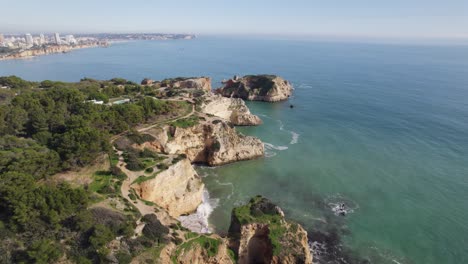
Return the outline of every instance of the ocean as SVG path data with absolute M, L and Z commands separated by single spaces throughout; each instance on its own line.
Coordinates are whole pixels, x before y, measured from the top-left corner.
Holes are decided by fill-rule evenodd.
M 308 230 L 311 241 L 317 251 L 316 258 L 318 263 L 468 263 L 468 46 L 454 46 L 377 44 L 253 38 L 201 37 L 190 41 L 144 41 L 117 43 L 108 48 L 93 48 L 29 59 L 0 62 L 0 76 L 16 75 L 29 80 L 46 80 L 77 81 L 84 77 L 103 79 L 122 77 L 138 82 L 147 77 L 154 79 L 182 76 L 211 76 L 215 87 L 224 79 L 237 75 L 270 73 L 279 75 L 292 82 L 296 90 L 290 101 L 277 103 L 247 102 L 251 110 L 265 121 L 262 126 L 237 128 L 244 134 L 257 136 L 266 143 L 266 158 L 236 163 L 216 168 L 197 167 L 210 195 L 209 223 L 213 231 L 226 234 L 232 208 L 247 201 L 251 196 L 259 194 L 269 198 L 283 208 L 287 217 L 300 223 Z M 342 203 L 346 215 L 338 213 Z

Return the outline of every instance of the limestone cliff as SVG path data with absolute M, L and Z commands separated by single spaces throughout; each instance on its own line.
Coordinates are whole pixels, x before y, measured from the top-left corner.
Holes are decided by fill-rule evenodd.
M 288 99 L 291 94 L 293 89 L 290 83 L 282 78 L 274 75 L 248 75 L 241 78 L 234 78 L 224 82 L 224 87 L 220 88 L 215 91 L 216 93 L 226 97 L 230 97 L 241 98 L 245 100 L 263 101 L 274 102 Z
M 257 116 L 252 114 L 249 109 L 245 104 L 243 100 L 239 98 L 229 98 L 223 97 L 219 95 L 211 95 L 209 96 L 205 96 L 204 100 L 201 106 L 201 112 L 219 117 L 231 122 L 232 124 L 241 126 L 258 125 L 262 123 L 261 119 Z
M 307 233 L 299 224 L 290 222 L 285 219 L 284 214 L 280 208 L 261 196 L 256 196 L 246 205 L 233 209 L 229 231 L 229 235 L 231 239 L 231 247 L 237 254 L 239 264 L 258 263 L 312 263 L 312 258 L 308 244 Z
M 188 159 L 184 159 L 172 165 L 167 169 L 156 174 L 154 178 L 132 185 L 132 186 L 141 199 L 153 202 L 167 211 L 172 217 L 176 218 L 183 214 L 191 213 L 196 210 L 198 206 L 202 203 L 204 185 Z
M 185 154 L 191 162 L 202 163 L 212 166 L 216 166 L 238 161 L 256 158 L 264 155 L 264 144 L 257 138 L 240 134 L 232 127 L 225 122 L 220 120 L 201 122 L 189 127 L 165 126 L 161 128 L 146 131 L 155 137 L 155 141 L 144 143 L 146 147 L 168 154 Z

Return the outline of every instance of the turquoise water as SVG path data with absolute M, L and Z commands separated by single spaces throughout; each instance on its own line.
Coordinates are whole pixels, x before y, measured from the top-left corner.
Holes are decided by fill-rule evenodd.
M 266 73 L 278 74 L 291 81 L 296 89 L 289 102 L 271 104 L 256 102 L 247 103 L 252 111 L 264 120 L 263 126 L 238 129 L 244 133 L 257 136 L 267 143 L 267 158 L 233 164 L 218 168 L 198 168 L 213 198 L 219 202 L 209 220 L 217 232 L 226 232 L 232 207 L 257 194 L 265 195 L 281 206 L 289 217 L 301 223 L 308 229 L 313 240 L 325 233 L 335 230 L 347 248 L 333 255 L 348 257 L 357 255 L 377 263 L 468 263 L 468 47 L 456 46 L 427 46 L 330 43 L 325 42 L 222 38 L 202 38 L 191 41 L 133 42 L 116 44 L 109 48 L 88 49 L 25 60 L 0 62 L 0 75 L 14 74 L 30 80 L 51 79 L 69 81 L 76 81 L 83 77 L 106 79 L 119 76 L 138 81 L 146 77 L 157 79 L 168 77 L 209 75 L 216 83 L 235 74 Z M 353 211 L 345 216 L 336 216 L 331 209 L 332 204 L 342 202 Z M 337 241 L 329 237 L 329 242 Z

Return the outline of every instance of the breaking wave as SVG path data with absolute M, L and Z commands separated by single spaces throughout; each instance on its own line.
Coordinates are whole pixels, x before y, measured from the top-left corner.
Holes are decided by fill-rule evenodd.
M 192 231 L 198 233 L 211 233 L 212 229 L 210 228 L 208 220 L 213 210 L 217 207 L 219 203 L 219 199 L 214 199 L 210 198 L 209 192 L 205 189 L 203 193 L 203 197 L 202 204 L 199 205 L 196 212 L 192 214 L 185 216 L 181 216 L 179 219 L 182 225 Z
M 286 146 L 277 146 L 270 143 L 264 143 L 265 146 L 267 150 L 277 150 L 282 151 L 288 149 L 288 147 Z
M 359 207 L 357 203 L 352 200 L 345 197 L 340 194 L 335 194 L 335 195 L 327 197 L 325 200 L 325 202 L 329 208 L 335 215 L 340 216 L 344 216 L 351 213 L 355 212 Z

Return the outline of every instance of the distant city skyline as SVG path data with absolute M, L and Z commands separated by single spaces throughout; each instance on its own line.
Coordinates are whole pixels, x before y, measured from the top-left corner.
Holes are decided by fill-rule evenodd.
M 252 1 L 242 0 L 229 2 L 212 0 L 194 1 L 185 0 L 171 1 L 150 1 L 136 0 L 132 1 L 114 0 L 93 1 L 89 0 L 66 2 L 55 0 L 38 1 L 26 0 L 18 2 L 10 2 L 2 7 L 0 18 L 0 33 L 6 34 L 15 33 L 29 33 L 33 34 L 58 32 L 62 33 L 139 32 L 188 33 L 203 35 L 220 34 L 250 35 L 317 36 L 360 38 L 409 38 L 416 39 L 435 38 L 468 39 L 468 1 L 456 0 L 445 1 L 431 0 L 403 0 L 385 1 L 365 0 L 345 1 L 331 0 L 327 1 L 299 0 L 282 1 L 278 0 L 262 0 Z

